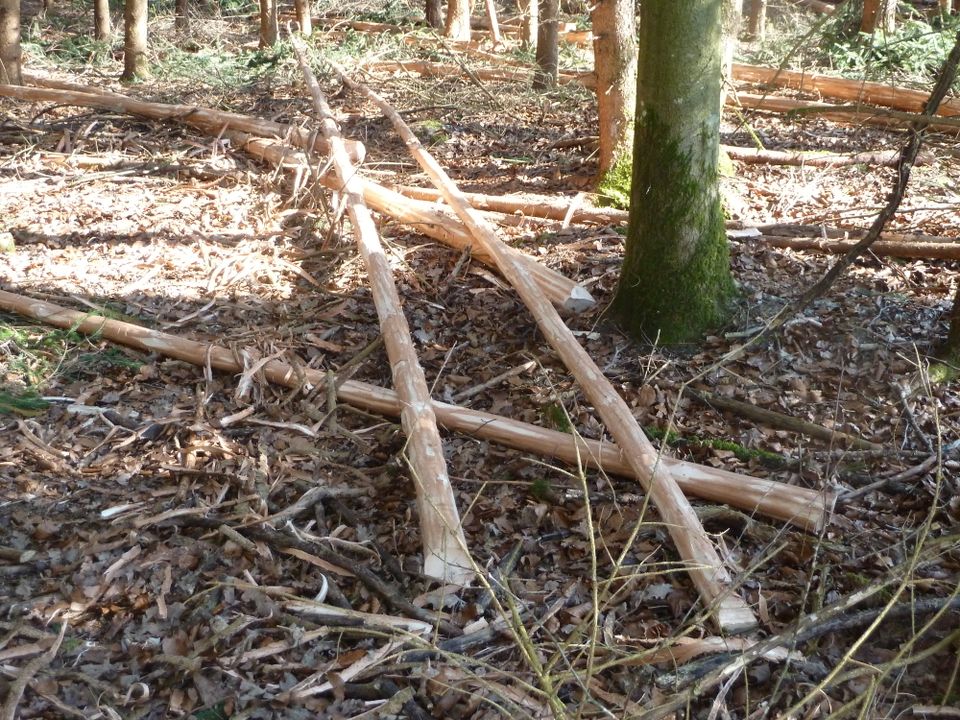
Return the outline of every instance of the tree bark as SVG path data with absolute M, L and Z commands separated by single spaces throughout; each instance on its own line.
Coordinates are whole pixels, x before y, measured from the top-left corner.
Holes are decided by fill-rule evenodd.
M 525 3 L 521 42 L 522 47 L 529 50 L 536 49 L 539 24 L 539 0 L 526 0 Z
M 672 344 L 693 341 L 724 319 L 733 288 L 718 186 L 719 108 L 721 87 L 722 9 L 724 0 L 698 0 L 694 2 L 642 2 L 639 37 L 638 94 L 630 216 L 624 261 L 612 312 L 631 336 Z
M 110 11 L 109 0 L 94 0 L 94 37 L 96 41 L 104 42 L 109 41 L 112 36 L 112 23 Z
M 294 0 L 295 10 L 297 20 L 300 30 L 301 35 L 305 37 L 311 36 L 312 32 L 312 28 L 311 5 L 310 0 Z
M 266 48 L 273 47 L 277 42 L 279 34 L 278 27 L 278 12 L 276 0 L 259 0 L 260 15 L 259 48 Z
M 441 0 L 425 0 L 425 15 L 427 23 L 432 27 L 439 30 L 444 26 Z
M 175 0 L 174 7 L 174 23 L 175 31 L 182 34 L 188 34 L 190 22 L 189 18 L 190 4 L 190 0 Z
M 591 13 L 596 80 L 596 92 L 598 111 L 599 149 L 599 174 L 601 178 L 613 167 L 619 155 L 630 150 L 631 126 L 636 100 L 636 20 L 633 0 L 598 0 Z
M 897 4 L 897 0 L 863 0 L 863 7 L 860 31 L 864 33 L 874 33 L 879 29 L 887 33 L 895 31 L 895 24 Z
M 470 15 L 471 11 L 471 0 L 448 0 L 447 5 L 447 14 L 445 28 L 445 36 L 451 39 L 469 41 L 471 37 Z
M 129 82 L 147 77 L 149 73 L 148 59 L 147 55 L 148 45 L 147 23 L 148 17 L 148 0 L 125 0 L 124 7 L 124 69 L 121 77 L 122 81 Z
M 21 65 L 20 26 L 20 0 L 0 0 L 0 83 L 22 85 Z
M 756 40 L 761 41 L 765 39 L 766 25 L 767 0 L 750 0 L 750 10 L 748 20 L 747 37 L 752 40 Z
M 543 89 L 556 86 L 558 81 L 559 69 L 559 45 L 558 32 L 559 0 L 541 0 L 539 9 L 540 19 L 538 29 L 536 51 L 536 59 L 538 70 L 534 75 L 533 84 L 534 89 Z

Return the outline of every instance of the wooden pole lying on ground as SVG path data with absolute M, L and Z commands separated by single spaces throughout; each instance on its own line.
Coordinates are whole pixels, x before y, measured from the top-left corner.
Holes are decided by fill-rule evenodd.
M 870 245 L 869 252 L 879 256 L 919 259 L 960 260 L 960 243 L 953 238 L 954 242 L 920 242 L 879 240 Z M 758 237 L 764 244 L 774 247 L 798 250 L 812 250 L 834 254 L 844 254 L 856 245 L 858 240 L 852 239 L 848 240 L 763 234 Z
M 724 145 L 720 147 L 731 159 L 745 163 L 758 164 L 762 163 L 797 166 L 832 167 L 858 165 L 871 165 L 896 166 L 900 152 L 895 150 L 879 151 L 868 151 L 850 154 L 765 150 Z M 918 164 L 930 164 L 934 159 L 926 152 L 919 160 Z
M 617 224 L 625 224 L 628 220 L 629 215 L 627 211 L 611 208 L 579 207 L 567 219 L 573 198 L 568 199 L 539 195 L 495 196 L 476 193 L 462 193 L 470 205 L 479 210 L 486 210 L 509 214 L 517 214 L 560 221 L 567 220 L 574 223 Z M 405 196 L 425 201 L 436 202 L 443 200 L 443 194 L 436 189 L 407 186 L 394 186 L 395 190 Z
M 810 117 L 827 119 L 835 122 L 867 124 L 885 127 L 900 127 L 919 120 L 919 115 L 902 111 L 869 106 L 840 106 L 828 103 L 775 96 L 737 92 L 728 94 L 727 105 L 769 112 L 802 114 Z M 960 117 L 948 116 L 938 116 L 938 120 L 924 125 L 929 131 L 960 133 Z
M 235 130 L 268 137 L 288 139 L 299 147 L 328 154 L 329 144 L 321 138 L 311 138 L 309 134 L 297 127 L 234 113 L 225 112 L 191 105 L 176 105 L 143 101 L 115 93 L 92 92 L 88 93 L 50 88 L 4 85 L 0 85 L 0 96 L 10 97 L 33 102 L 53 102 L 61 104 L 83 106 L 141 116 L 157 120 L 170 120 L 177 121 L 217 135 L 224 130 Z M 362 161 L 364 149 L 361 143 L 353 141 L 347 143 L 347 150 L 352 161 Z
M 427 203 L 407 198 L 374 182 L 360 178 L 362 192 L 368 206 L 413 227 L 422 234 L 459 249 L 475 246 L 474 240 L 456 218 Z M 560 308 L 571 313 L 582 312 L 594 306 L 596 302 L 586 289 L 559 273 L 546 267 L 532 258 L 517 251 L 512 251 L 525 266 L 549 299 Z M 223 135 L 229 138 L 236 146 L 259 158 L 299 173 L 309 170 L 309 162 L 306 156 L 274 140 L 237 132 L 228 132 Z M 316 179 L 326 187 L 338 191 L 341 187 L 340 182 L 330 174 L 321 174 Z M 473 257 L 494 267 L 493 259 L 478 248 L 474 248 Z
M 734 63 L 732 69 L 733 79 L 758 84 L 773 88 L 788 88 L 836 99 L 891 108 L 908 112 L 921 113 L 929 93 L 882 83 L 830 77 L 820 74 Z M 945 100 L 938 109 L 938 116 L 960 116 L 960 100 Z
M 802 529 L 817 532 L 824 528 L 835 499 L 834 495 L 664 457 L 665 462 L 685 492 L 711 501 L 720 502 L 789 522 Z M 51 325 L 93 335 L 146 352 L 153 352 L 203 367 L 208 366 L 229 373 L 243 373 L 242 356 L 256 353 L 237 353 L 225 347 L 180 337 L 133 324 L 63 307 L 0 290 L 0 308 Z M 556 457 L 575 465 L 580 463 L 621 475 L 636 477 L 634 469 L 617 446 L 607 442 L 599 442 L 487 413 L 433 401 L 433 407 L 439 422 L 446 428 L 536 454 Z M 384 415 L 398 416 L 403 408 L 396 392 L 368 384 L 349 380 L 337 385 L 337 397 L 341 402 Z M 264 376 L 271 382 L 293 389 L 301 388 L 304 383 L 314 387 L 322 387 L 328 378 L 324 372 L 271 360 L 263 368 Z
M 336 67 L 344 83 L 370 98 L 391 121 L 410 151 L 478 242 L 494 257 L 500 270 L 521 297 L 535 318 L 543 334 L 576 379 L 630 463 L 660 514 L 708 611 L 722 631 L 740 631 L 756 627 L 756 620 L 748 605 L 731 589 L 732 579 L 695 513 L 660 456 L 639 427 L 629 408 L 566 326 L 521 264 L 508 254 L 492 230 L 470 205 L 434 158 L 424 149 L 396 111 L 368 87 L 359 85 Z
M 276 137 L 287 126 L 253 117 L 161 103 L 145 103 L 111 92 L 32 75 L 30 79 L 40 83 L 56 85 L 66 89 L 72 102 L 84 106 L 113 109 L 104 98 L 112 98 L 118 102 L 120 111 L 136 114 L 147 105 L 150 118 L 182 120 L 210 134 L 226 137 L 252 154 L 278 165 L 285 165 L 302 174 L 311 168 L 307 158 L 284 146 Z M 423 203 L 412 202 L 396 192 L 362 178 L 364 200 L 377 211 L 394 217 L 401 222 L 417 227 L 420 232 L 458 249 L 463 249 L 474 244 L 471 236 L 455 217 Z M 586 289 L 557 272 L 518 252 L 550 300 L 566 312 L 580 313 L 594 306 L 595 301 Z M 351 159 L 363 158 L 365 151 L 361 142 L 346 140 Z M 328 174 L 322 174 L 317 180 L 334 190 L 340 190 L 340 182 Z M 478 250 L 474 255 L 480 261 L 494 266 L 493 260 Z M 314 146 L 326 149 L 328 145 L 323 138 L 314 138 Z M 308 135 L 296 127 L 296 137 L 306 140 Z M 183 107 L 191 111 L 187 117 L 182 114 Z M 0 96 L 6 86 L 0 86 Z
M 443 448 L 426 380 L 417 356 L 390 267 L 371 213 L 364 203 L 362 187 L 330 108 L 309 65 L 302 42 L 291 34 L 291 42 L 299 61 L 324 136 L 329 144 L 333 169 L 340 182 L 360 254 L 364 260 L 387 354 L 391 365 L 393 384 L 402 405 L 401 424 L 408 441 L 410 472 L 416 489 L 423 550 L 424 575 L 461 585 L 468 584 L 475 576 L 444 457 Z

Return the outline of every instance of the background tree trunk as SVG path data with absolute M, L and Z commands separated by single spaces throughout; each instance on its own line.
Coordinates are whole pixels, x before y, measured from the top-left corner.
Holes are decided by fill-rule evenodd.
M 260 16 L 259 47 L 264 48 L 273 47 L 277 42 L 279 33 L 278 30 L 278 12 L 276 0 L 259 0 Z
M 863 0 L 863 11 L 860 30 L 865 33 L 872 33 L 879 29 L 889 33 L 895 31 L 897 0 Z
M 148 56 L 147 58 L 148 42 L 147 24 L 148 16 L 148 0 L 125 0 L 124 7 L 124 69 L 120 79 L 128 82 L 149 76 Z
M 445 28 L 445 36 L 452 39 L 469 41 L 471 37 L 470 17 L 471 9 L 471 0 L 448 0 L 447 5 L 447 14 Z
M 624 261 L 612 311 L 627 331 L 635 337 L 671 344 L 692 341 L 724 318 L 733 290 L 718 184 L 719 106 L 721 88 L 722 0 L 698 0 L 694 2 L 642 2 L 639 29 L 638 95 L 629 226 Z
M 747 37 L 752 40 L 757 40 L 761 41 L 765 39 L 767 4 L 767 0 L 750 0 L 750 9 L 748 17 Z
M 189 0 L 175 0 L 174 12 L 175 18 L 175 30 L 180 33 L 186 33 L 189 31 L 190 19 L 189 20 L 190 5 Z M 104 2 L 104 4 L 108 4 L 107 0 L 95 0 L 95 2 Z
M 0 0 L 0 83 L 22 85 L 21 69 L 20 24 L 20 0 Z
M 636 20 L 633 0 L 599 0 L 593 7 L 591 17 L 595 63 L 599 134 L 599 174 L 601 178 L 611 169 L 619 155 L 630 150 L 631 127 L 636 101 Z
M 112 36 L 112 23 L 110 11 L 109 0 L 94 0 L 94 36 L 95 40 L 103 42 L 109 41 Z
M 558 82 L 559 72 L 558 24 L 559 10 L 559 0 L 541 0 L 539 11 L 539 23 L 536 48 L 536 60 L 539 70 L 534 74 L 533 85 L 534 89 L 542 89 L 555 86 Z
M 310 0 L 294 0 L 295 9 L 297 21 L 299 26 L 301 35 L 308 38 L 312 33 L 312 28 L 311 5 Z
M 427 23 L 432 27 L 438 30 L 442 28 L 444 24 L 441 6 L 441 0 L 425 0 L 425 15 Z
M 521 46 L 527 49 L 534 49 L 537 44 L 537 39 L 539 24 L 539 0 L 521 0 L 524 7 L 524 11 Z

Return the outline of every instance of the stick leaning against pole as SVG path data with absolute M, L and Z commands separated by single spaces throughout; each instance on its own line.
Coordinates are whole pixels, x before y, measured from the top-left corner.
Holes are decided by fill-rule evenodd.
M 756 628 L 757 621 L 749 607 L 731 588 L 732 579 L 694 511 L 656 450 L 643 433 L 628 407 L 576 339 L 530 276 L 529 272 L 509 254 L 492 229 L 473 208 L 436 160 L 426 151 L 395 109 L 367 86 L 356 83 L 331 61 L 327 60 L 347 86 L 366 95 L 392 123 L 411 153 L 482 248 L 493 257 L 500 271 L 516 290 L 535 318 L 541 331 L 576 379 L 626 457 L 660 514 L 704 604 L 721 631 L 738 632 Z
M 424 573 L 447 582 L 466 584 L 474 577 L 473 565 L 467 547 L 444 457 L 442 444 L 425 377 L 417 356 L 388 261 L 382 247 L 374 221 L 364 202 L 363 191 L 330 108 L 309 65 L 302 42 L 291 34 L 290 38 L 310 93 L 323 135 L 329 144 L 333 168 L 340 182 L 358 246 L 365 263 L 387 353 L 390 361 L 394 386 L 402 403 L 401 423 L 408 440 L 410 470 L 416 489 L 424 557 Z

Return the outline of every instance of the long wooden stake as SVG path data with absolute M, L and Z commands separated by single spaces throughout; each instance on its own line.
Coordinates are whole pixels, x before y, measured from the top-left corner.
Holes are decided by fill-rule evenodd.
M 508 214 L 517 214 L 562 221 L 567 219 L 573 198 L 567 199 L 533 194 L 496 196 L 477 193 L 462 193 L 468 201 L 475 209 L 493 211 Z M 614 224 L 625 224 L 628 220 L 628 211 L 612 208 L 579 207 L 575 209 L 567 222 L 580 223 L 591 223 L 603 225 Z M 395 186 L 394 189 L 406 197 L 435 202 L 443 199 L 443 194 L 437 189 L 408 186 Z
M 458 249 L 473 247 L 476 259 L 495 267 L 493 259 L 475 244 L 472 237 L 457 219 L 435 206 L 407 198 L 394 191 L 366 179 L 360 178 L 362 192 L 368 206 L 415 228 L 421 233 Z M 580 313 L 595 306 L 595 300 L 585 288 L 528 256 L 510 249 L 526 267 L 546 295 L 558 308 L 571 313 Z M 297 173 L 305 172 L 311 167 L 306 156 L 274 140 L 237 132 L 228 132 L 223 135 L 248 153 Z M 317 177 L 318 182 L 334 190 L 341 189 L 341 182 L 329 174 L 322 174 Z
M 800 528 L 816 532 L 824 527 L 835 500 L 834 495 L 664 457 L 662 458 L 684 491 L 710 501 L 720 502 L 789 522 Z M 244 370 L 238 354 L 225 347 L 184 338 L 86 312 L 78 311 L 0 290 L 0 309 L 63 328 L 69 328 L 146 352 L 154 352 L 202 367 L 207 365 L 227 373 L 240 373 Z M 620 475 L 636 477 L 635 472 L 620 449 L 614 444 L 585 439 L 492 414 L 433 401 L 433 407 L 439 422 L 446 428 L 535 454 L 556 457 L 576 465 L 580 463 Z M 337 400 L 369 411 L 397 417 L 404 408 L 396 392 L 357 381 L 345 381 L 337 387 Z M 264 377 L 271 382 L 290 388 L 299 388 L 304 381 L 312 387 L 324 385 L 327 378 L 323 372 L 307 368 L 299 368 L 274 360 L 263 366 Z
M 732 67 L 732 75 L 735 80 L 760 84 L 775 88 L 789 88 L 832 98 L 887 107 L 909 112 L 922 112 L 929 93 L 882 83 L 831 77 L 820 74 L 734 63 Z M 960 100 L 947 99 L 939 106 L 937 116 L 960 116 Z
M 347 153 L 345 144 L 330 108 L 309 65 L 302 42 L 291 34 L 290 40 L 296 53 L 324 136 L 329 144 L 333 168 L 340 182 L 360 253 L 365 263 L 388 357 L 391 364 L 393 383 L 402 404 L 401 423 L 408 440 L 410 469 L 417 493 L 425 574 L 445 581 L 463 585 L 469 583 L 475 576 L 451 485 L 428 386 L 414 346 L 389 264 L 371 214 L 364 202 L 362 186 Z
M 731 589 L 732 579 L 692 508 L 658 453 L 643 433 L 627 405 L 604 376 L 591 357 L 580 345 L 522 265 L 508 254 L 492 229 L 472 207 L 443 169 L 421 145 L 415 135 L 392 107 L 369 88 L 354 82 L 341 69 L 335 68 L 342 80 L 350 87 L 363 93 L 372 100 L 391 121 L 412 154 L 480 245 L 495 259 L 501 272 L 513 286 L 532 313 L 545 337 L 573 375 L 619 445 L 660 513 L 703 601 L 719 628 L 724 631 L 743 631 L 756 626 L 756 620 L 748 605 Z

